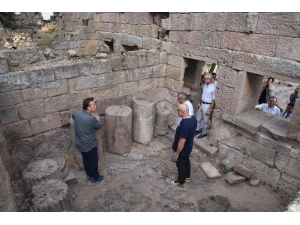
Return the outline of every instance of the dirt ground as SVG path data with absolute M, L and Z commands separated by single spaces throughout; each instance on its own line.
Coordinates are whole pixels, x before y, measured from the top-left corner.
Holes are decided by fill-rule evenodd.
M 95 212 L 175 212 L 222 212 L 226 211 L 247 212 L 282 212 L 289 202 L 289 198 L 283 194 L 278 192 L 274 192 L 270 186 L 260 184 L 255 187 L 250 186 L 248 181 L 230 186 L 223 178 L 225 176 L 217 166 L 222 177 L 217 179 L 209 179 L 204 173 L 200 167 L 201 162 L 208 160 L 214 164 L 215 159 L 210 159 L 198 149 L 194 148 L 192 153 L 191 164 L 192 169 L 191 176 L 191 182 L 185 184 L 185 187 L 171 186 L 170 181 L 177 178 L 177 171 L 176 164 L 171 161 L 172 152 L 170 147 L 172 143 L 172 133 L 167 136 L 161 136 L 155 137 L 149 145 L 143 145 L 133 142 L 131 151 L 127 156 L 105 153 L 105 162 L 102 167 L 101 172 L 106 178 L 100 183 L 92 183 L 86 180 L 86 176 L 84 171 L 74 170 L 79 183 L 71 186 L 70 190 L 74 199 L 73 203 L 74 211 Z

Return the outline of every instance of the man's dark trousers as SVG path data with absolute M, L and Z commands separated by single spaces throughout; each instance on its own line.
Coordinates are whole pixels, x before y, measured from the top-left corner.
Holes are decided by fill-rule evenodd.
M 181 184 L 185 183 L 185 178 L 190 178 L 190 174 L 191 168 L 190 163 L 189 156 L 181 157 L 180 155 L 178 158 L 178 162 L 177 160 L 176 165 L 178 169 L 178 178 L 179 184 Z
M 97 178 L 99 177 L 98 166 L 98 151 L 97 146 L 91 150 L 87 152 L 81 152 L 82 154 L 83 163 L 86 174 L 90 177 Z

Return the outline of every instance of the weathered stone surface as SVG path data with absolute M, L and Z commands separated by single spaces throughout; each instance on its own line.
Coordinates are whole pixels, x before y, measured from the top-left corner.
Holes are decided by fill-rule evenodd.
M 160 62 L 160 53 L 159 51 L 149 50 L 151 51 L 147 52 L 147 65 L 149 66 L 158 65 Z
M 221 176 L 215 167 L 209 162 L 205 162 L 200 165 L 200 166 L 203 171 L 207 177 L 211 178 L 212 179 L 221 177 Z
M 222 139 L 222 143 L 226 144 L 228 146 L 238 150 L 239 151 L 244 154 L 246 150 L 246 148 L 247 138 L 241 134 L 236 132 L 232 133 L 230 138 L 223 140 Z M 223 152 L 222 148 L 223 147 L 219 148 L 219 154 Z
M 69 110 L 64 111 L 60 112 L 61 118 L 61 122 L 62 126 L 68 125 L 69 123 L 69 119 L 70 115 Z
M 110 60 L 106 59 L 102 59 L 100 60 L 96 60 L 92 62 L 92 74 L 95 75 L 101 74 L 104 73 L 111 72 L 112 70 L 111 64 Z
M 223 144 L 219 144 L 218 147 L 219 151 L 218 152 L 218 158 L 222 158 L 222 163 L 221 161 L 220 166 L 224 169 L 233 169 L 237 164 L 242 163 L 244 154 L 242 153 L 237 150 L 231 148 Z
M 45 89 L 40 88 L 36 87 L 32 87 L 30 88 L 21 90 L 24 101 L 32 101 L 45 98 L 47 97 L 47 90 Z
M 247 26 L 245 30 L 246 32 L 250 33 L 254 33 L 256 31 L 257 25 L 259 14 L 258 12 L 248 12 L 247 15 Z
M 76 89 L 77 91 L 91 88 L 95 88 L 98 87 L 98 81 L 100 78 L 100 76 L 98 75 L 93 75 L 89 76 L 84 76 L 76 77 Z
M 244 32 L 246 31 L 247 23 L 248 14 L 245 12 L 241 13 L 233 12 L 229 12 L 227 16 L 227 23 L 226 30 L 236 32 L 236 33 L 240 32 Z
M 216 156 L 218 152 L 218 148 L 213 145 L 214 144 L 209 144 L 206 140 L 197 138 L 197 135 L 194 139 L 194 145 L 204 153 L 208 155 L 209 157 L 213 157 Z
M 253 171 L 252 171 L 242 164 L 238 164 L 234 167 L 234 171 L 239 174 L 249 179 L 252 177 Z
M 111 106 L 106 108 L 105 112 L 106 124 L 106 132 L 107 150 L 108 152 L 122 155 L 126 153 L 130 152 L 131 148 L 132 136 L 132 109 L 127 106 Z
M 277 153 L 276 156 L 275 161 L 275 165 L 278 170 L 282 172 L 286 169 L 285 168 L 289 161 L 289 157 L 284 155 L 280 153 Z
M 257 29 L 256 32 L 259 33 L 264 34 L 268 34 L 280 36 L 294 37 L 298 37 L 298 33 L 300 25 L 299 12 L 290 12 L 286 13 L 278 12 L 272 12 L 268 13 L 259 13 L 259 17 L 257 25 Z M 290 21 L 293 21 L 293 26 L 290 25 Z
M 138 81 L 139 88 L 139 92 L 147 91 L 152 90 L 154 85 L 155 85 L 154 80 L 153 78 L 149 78 L 151 79 L 146 79 Z
M 295 159 L 300 161 L 300 149 L 294 148 L 292 148 L 290 152 L 289 156 Z
M 259 182 L 260 184 L 259 180 L 251 179 L 250 180 L 250 184 L 249 182 L 250 186 L 258 186 Z
M 35 185 L 36 185 L 42 181 L 48 180 L 51 179 L 55 179 L 62 180 L 62 174 L 58 165 L 56 161 L 52 159 L 43 159 L 45 160 L 41 160 L 31 163 L 29 163 L 26 168 L 22 173 L 22 177 L 25 189 L 28 191 Z
M 283 37 L 279 37 L 278 46 L 277 44 L 276 53 L 276 57 L 288 59 L 296 61 L 300 58 L 300 38 Z
M 140 37 L 129 35 L 123 34 L 120 41 L 122 45 L 135 46 L 139 48 L 142 48 L 142 38 Z
M 8 107 L 0 108 L 0 120 L 3 125 L 15 122 L 20 120 L 18 115 L 17 110 L 15 107 L 16 106 L 10 106 Z
M 15 90 L 28 88 L 31 87 L 32 83 L 32 82 L 30 79 L 28 71 L 20 71 L 18 72 L 12 72 L 5 74 L 0 75 L 0 92 L 7 92 Z
M 47 114 L 43 116 L 37 117 L 34 118 L 30 120 L 30 124 L 33 136 L 35 134 L 41 133 L 45 131 L 61 127 L 61 122 L 60 113 L 58 112 L 55 113 Z
M 177 81 L 183 81 L 184 73 L 183 69 L 176 67 L 170 66 L 172 65 L 167 65 L 166 68 L 166 76 L 171 78 Z
M 273 117 L 263 123 L 260 128 L 261 130 L 271 134 L 278 140 L 283 139 L 281 138 L 286 138 L 289 123 L 290 122 L 285 119 L 281 117 Z
M 105 76 L 105 84 L 108 85 L 124 83 L 126 83 L 127 75 L 126 71 L 115 71 L 117 72 L 106 73 Z
M 295 197 L 299 191 L 299 187 L 297 187 L 294 185 L 288 182 L 287 180 L 283 179 L 283 177 L 287 178 L 286 174 L 285 176 L 283 175 L 280 179 L 278 183 L 278 188 L 284 192 L 285 193 L 292 197 Z
M 54 67 L 55 74 L 55 78 L 58 79 L 64 79 L 68 78 L 75 77 L 79 76 L 78 65 L 76 64 L 72 64 L 68 65 L 59 65 Z
M 42 181 L 42 182 L 32 188 L 33 199 L 32 200 L 32 205 L 30 208 L 31 211 L 36 212 L 53 212 L 72 211 L 71 198 L 70 196 L 68 187 L 66 183 L 60 180 L 55 179 L 51 179 L 51 180 Z
M 160 52 L 160 64 L 166 64 L 168 59 L 168 56 L 166 52 Z
M 127 97 L 125 96 L 117 98 L 115 98 L 110 100 L 102 101 L 97 101 L 96 103 L 97 107 L 97 111 L 99 115 L 105 115 L 105 110 L 110 106 L 116 105 L 119 106 L 123 106 L 121 105 L 126 106 L 127 104 Z
M 3 130 L 5 135 L 6 133 L 10 138 L 14 139 L 18 139 L 31 136 L 32 134 L 29 124 L 30 123 L 26 120 L 22 120 L 20 121 L 6 125 L 3 125 Z M 11 137 L 12 134 L 15 137 Z
M 154 100 L 160 102 L 160 101 L 164 101 L 165 97 L 164 99 L 165 93 L 165 88 L 156 88 L 154 89 L 153 89 L 147 92 L 146 97 L 151 100 Z
M 300 164 L 298 160 L 291 158 L 290 157 L 289 161 L 284 170 L 285 173 L 295 178 L 300 180 L 300 173 L 299 175 Z
M 276 185 L 278 182 L 280 177 L 280 173 L 277 169 L 273 168 L 271 168 L 268 166 L 246 155 L 245 155 L 244 159 L 243 164 L 244 165 L 252 171 L 254 172 L 253 175 L 255 177 L 262 181 L 264 181 L 269 184 L 274 185 Z
M 169 129 L 168 124 L 168 120 L 170 115 L 170 111 L 165 109 L 160 109 L 162 110 L 157 110 L 155 121 L 155 130 L 154 128 L 155 135 L 166 135 Z
M 0 74 L 4 74 L 9 72 L 9 67 L 7 61 L 7 59 L 3 57 L 0 57 Z
M 31 102 L 26 102 L 16 105 L 16 107 L 18 111 L 20 119 L 29 119 L 43 115 L 45 113 L 45 109 L 44 102 L 41 98 L 41 100 L 29 101 Z
M 124 60 L 124 68 L 127 69 L 135 69 L 139 67 L 138 59 L 136 55 L 125 55 Z
M 95 101 L 101 101 L 116 98 L 118 97 L 118 87 L 117 85 L 114 85 L 110 86 L 104 87 L 92 89 L 92 93 L 91 91 L 92 96 L 94 96 Z
M 222 37 L 222 33 L 221 32 L 207 31 L 191 31 L 190 36 L 191 36 L 190 39 L 189 43 L 195 45 L 210 47 L 220 48 L 221 44 Z
M 0 103 L 0 107 L 3 107 L 18 104 L 23 102 L 23 97 L 22 99 L 21 91 L 17 90 L 17 91 L 8 92 L 4 93 L 0 93 L 0 99 L 1 99 Z
M 66 177 L 65 176 L 64 181 L 67 185 L 76 184 L 78 183 L 77 177 L 75 175 L 73 171 L 70 171 Z
M 153 22 L 153 16 L 148 12 L 127 12 L 126 14 L 127 20 L 129 24 L 152 24 Z
M 225 180 L 231 185 L 243 182 L 243 180 L 244 182 L 246 178 L 244 176 L 240 176 L 240 175 L 234 172 L 230 172 L 226 174 L 224 178 L 224 180 Z
M 82 101 L 81 92 L 77 92 L 75 93 L 62 95 L 55 97 L 51 97 L 44 100 L 46 113 L 57 112 L 68 109 L 71 107 L 75 107 L 82 104 Z
M 120 96 L 130 95 L 138 92 L 138 82 L 129 82 L 122 84 L 118 84 L 118 96 L 119 96 L 122 97 Z
M 182 92 L 183 86 L 183 81 L 178 81 L 171 78 L 166 77 L 165 82 L 165 86 L 170 89 L 174 91 L 180 92 L 181 90 Z
M 226 28 L 227 14 L 229 13 L 193 13 L 192 17 L 191 26 L 192 30 L 196 30 L 215 31 L 224 31 Z
M 132 111 L 133 116 L 132 139 L 137 142 L 144 144 L 146 144 L 152 141 L 154 132 L 154 128 L 156 112 L 156 108 L 157 102 L 155 101 L 144 98 L 134 97 L 133 100 L 133 113 Z
M 70 166 L 65 157 L 59 156 L 53 158 L 57 163 L 60 170 L 62 174 L 62 178 L 64 179 L 69 174 L 70 170 Z
M 9 174 L 6 170 L 3 164 L 1 157 L 0 158 L 0 176 L 1 180 L 0 185 L 1 192 L 0 193 L 0 211 L 3 212 L 16 212 L 17 210 L 17 206 L 13 190 L 11 186 L 11 180 Z
M 274 166 L 275 158 L 275 154 L 276 154 L 275 150 L 272 149 L 267 146 L 264 146 L 260 144 L 249 139 L 248 140 L 246 146 L 246 154 L 258 160 L 267 164 L 272 167 Z
M 81 62 L 83 63 L 78 63 L 79 75 L 82 76 L 88 76 L 92 75 L 91 71 L 92 65 L 92 63 L 90 62 Z
M 172 13 L 169 18 L 170 22 L 170 24 L 168 28 L 171 30 L 190 30 L 191 28 L 191 14 L 179 13 Z
M 68 92 L 68 86 L 67 79 L 63 79 L 61 80 L 57 80 L 53 82 L 45 83 L 38 86 L 42 88 L 40 89 L 46 89 L 47 91 L 47 96 L 50 97 L 65 94 L 69 93 Z
M 150 78 L 152 74 L 152 68 L 150 67 L 145 67 L 147 68 L 142 68 L 131 70 L 127 70 L 127 81 L 134 81 Z
M 274 36 L 255 34 L 249 34 L 233 32 L 231 33 L 230 34 L 229 45 L 229 49 L 235 50 L 237 51 L 246 52 L 264 55 L 269 56 L 275 56 L 276 49 L 278 41 L 278 36 Z
M 138 64 L 139 67 L 142 68 L 147 66 L 147 52 L 145 51 L 146 52 L 141 52 L 137 54 Z
M 191 32 L 189 31 L 170 31 L 169 34 L 169 41 L 180 43 L 191 43 Z
M 236 123 L 235 123 L 237 126 L 242 128 L 248 131 L 253 134 L 257 133 L 259 129 L 261 124 L 269 119 L 274 116 L 274 115 L 267 113 L 258 110 L 253 108 L 251 110 L 241 114 L 236 117 Z
M 124 69 L 123 62 L 124 58 L 121 56 L 113 56 L 113 58 L 112 56 L 110 60 L 111 62 L 111 66 L 113 71 L 117 71 L 122 70 Z

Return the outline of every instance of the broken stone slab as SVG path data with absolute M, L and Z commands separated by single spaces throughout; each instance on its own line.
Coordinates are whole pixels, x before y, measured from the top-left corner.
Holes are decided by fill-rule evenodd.
M 55 212 L 70 211 L 72 210 L 71 199 L 68 187 L 66 183 L 60 180 L 55 179 L 51 179 L 49 180 L 43 181 L 36 185 L 32 187 L 32 194 L 33 196 L 32 201 L 32 205 L 30 208 L 31 211 L 36 212 Z
M 212 179 L 221 177 L 221 176 L 216 168 L 209 162 L 205 162 L 200 165 L 200 166 L 203 171 L 206 175 L 208 177 Z
M 69 174 L 70 170 L 70 166 L 66 159 L 63 157 L 57 157 L 53 159 L 57 162 L 60 169 L 62 173 L 62 177 L 63 179 Z
M 64 178 L 64 182 L 69 185 L 72 184 L 77 184 L 78 182 L 77 178 L 74 173 L 73 171 L 69 171 L 68 175 Z
M 28 191 L 35 185 L 44 180 L 55 179 L 62 180 L 62 174 L 57 162 L 55 160 L 51 159 L 43 159 L 45 160 L 41 160 L 31 163 L 29 163 L 25 169 L 22 174 L 22 177 L 24 185 L 26 191 Z
M 234 172 L 230 172 L 226 174 L 224 178 L 230 185 L 240 183 L 244 181 L 245 181 L 246 178 Z
M 252 177 L 253 173 L 253 171 L 252 171 L 246 167 L 246 166 L 242 164 L 239 164 L 235 166 L 234 169 L 235 172 L 243 176 L 248 178 L 249 180 Z
M 168 120 L 170 115 L 170 111 L 165 109 L 159 109 L 161 110 L 157 110 L 155 121 L 155 135 L 166 135 L 169 129 L 168 124 Z
M 67 54 L 68 52 L 68 57 L 71 58 L 73 58 L 77 56 L 77 52 L 73 49 L 72 49 L 68 50 Z
M 250 179 L 250 186 L 258 186 L 259 182 L 260 184 L 259 180 L 254 179 Z
M 273 136 L 278 140 L 286 140 L 287 142 L 287 134 L 289 123 L 289 121 L 288 120 L 281 117 L 274 117 L 266 121 L 262 124 L 260 130 L 261 128 L 262 132 L 267 132 L 265 133 L 270 134 Z
M 122 106 L 114 105 L 109 107 L 105 109 L 106 125 L 106 134 L 107 148 L 107 152 L 114 153 L 122 155 L 131 152 L 132 136 L 132 110 L 129 106 L 120 105 Z
M 146 144 L 152 141 L 154 133 L 154 128 L 156 113 L 156 107 L 157 103 L 156 101 L 141 97 L 134 97 L 133 100 L 133 124 L 132 139 L 136 142 L 143 144 Z
M 195 136 L 194 141 L 194 145 L 200 150 L 204 153 L 208 155 L 210 157 L 215 157 L 217 154 L 218 150 L 219 149 L 212 144 L 209 144 L 206 140 L 205 142 L 205 138 L 200 139 Z

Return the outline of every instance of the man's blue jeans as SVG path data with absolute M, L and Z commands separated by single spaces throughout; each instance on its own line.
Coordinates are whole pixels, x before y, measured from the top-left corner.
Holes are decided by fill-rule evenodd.
M 98 166 L 98 151 L 97 146 L 91 150 L 87 152 L 81 152 L 83 161 L 84 168 L 87 175 L 87 176 L 95 178 L 97 178 L 99 177 Z

